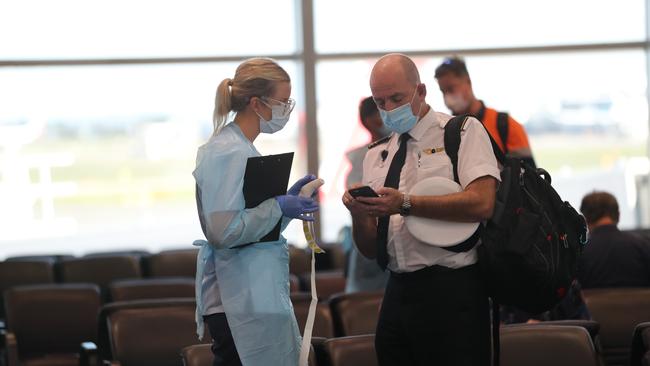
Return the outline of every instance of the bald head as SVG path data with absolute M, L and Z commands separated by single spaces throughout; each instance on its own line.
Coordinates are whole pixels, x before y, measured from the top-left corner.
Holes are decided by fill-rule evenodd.
M 403 54 L 396 53 L 392 53 L 384 56 L 379 59 L 374 66 L 371 73 L 370 81 L 371 89 L 374 85 L 372 84 L 383 83 L 388 79 L 395 81 L 405 81 L 410 85 L 414 86 L 420 83 L 420 78 L 418 70 L 414 62 L 410 58 Z
M 429 108 L 425 101 L 426 93 L 426 86 L 420 82 L 419 73 L 415 64 L 410 58 L 402 54 L 392 53 L 382 57 L 377 61 L 372 70 L 370 78 L 370 87 L 373 98 L 379 108 L 388 111 L 392 110 L 407 103 L 411 103 L 412 112 L 417 115 L 422 115 L 428 112 Z

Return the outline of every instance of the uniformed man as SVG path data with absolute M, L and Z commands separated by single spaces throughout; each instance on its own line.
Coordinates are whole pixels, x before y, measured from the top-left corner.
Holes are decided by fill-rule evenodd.
M 417 196 L 407 194 L 415 183 L 429 177 L 453 178 L 451 161 L 444 153 L 444 126 L 451 117 L 433 110 L 426 102 L 426 86 L 421 83 L 417 68 L 411 59 L 402 54 L 389 54 L 378 60 L 371 73 L 370 87 L 384 124 L 394 132 L 386 143 L 370 149 L 364 161 L 363 184 L 368 185 L 379 194 L 380 198 L 352 197 L 347 191 L 342 200 L 352 214 L 355 243 L 364 255 L 376 258 L 379 265 L 391 270 L 377 326 L 375 346 L 380 365 L 490 365 L 490 324 L 488 300 L 477 269 L 476 243 L 463 247 L 464 251 L 453 251 L 434 246 L 418 240 L 410 234 L 404 222 L 404 217 L 410 215 L 449 221 L 482 222 L 492 215 L 499 172 L 487 133 L 478 120 L 471 118 L 467 120 L 461 135 L 458 169 L 462 192 L 439 196 Z

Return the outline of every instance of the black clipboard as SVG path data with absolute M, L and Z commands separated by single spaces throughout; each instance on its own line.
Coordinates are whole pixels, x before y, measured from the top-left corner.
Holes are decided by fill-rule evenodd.
M 257 206 L 264 201 L 275 196 L 286 194 L 294 154 L 294 152 L 279 154 L 248 158 L 244 178 L 243 191 L 245 202 L 245 208 L 252 208 Z M 280 236 L 281 218 L 274 228 L 267 234 L 257 242 L 278 241 Z

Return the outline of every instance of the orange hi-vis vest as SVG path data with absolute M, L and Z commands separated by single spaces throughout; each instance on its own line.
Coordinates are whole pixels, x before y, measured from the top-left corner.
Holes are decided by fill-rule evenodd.
M 482 107 L 475 117 L 481 121 L 484 125 L 501 150 L 505 153 L 518 150 L 524 148 L 530 149 L 530 146 L 528 138 L 523 126 L 510 116 L 507 116 L 507 135 L 506 139 L 507 149 L 504 148 L 504 143 L 501 137 L 497 123 L 499 113 L 495 110 L 487 107 L 481 102 Z

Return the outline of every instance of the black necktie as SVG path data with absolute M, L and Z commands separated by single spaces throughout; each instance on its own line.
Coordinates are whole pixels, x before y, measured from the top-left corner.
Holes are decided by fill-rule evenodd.
M 390 164 L 385 181 L 384 186 L 399 189 L 400 174 L 405 162 L 407 142 L 411 137 L 408 133 L 400 134 L 400 145 Z M 388 229 L 390 216 L 379 217 L 377 229 L 377 262 L 382 270 L 386 269 L 388 262 L 387 244 L 388 240 Z

